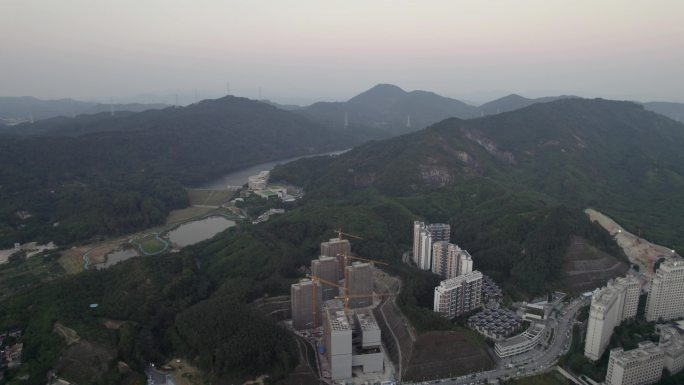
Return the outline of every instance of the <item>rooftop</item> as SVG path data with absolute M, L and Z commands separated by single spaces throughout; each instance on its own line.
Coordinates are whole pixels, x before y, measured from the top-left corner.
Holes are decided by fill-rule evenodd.
M 645 342 L 640 342 L 638 348 L 629 351 L 625 351 L 621 348 L 613 349 L 610 355 L 611 359 L 615 359 L 617 364 L 623 366 L 629 363 L 637 361 L 646 361 L 651 359 L 653 355 L 662 354 L 663 350 L 652 342 L 649 341 Z
M 360 309 L 355 312 L 359 321 L 360 326 L 363 332 L 364 331 L 379 330 L 379 327 L 374 317 L 369 309 Z
M 334 331 L 339 331 L 350 330 L 350 327 L 348 319 L 344 311 L 336 309 L 326 309 L 328 317 L 327 318 L 331 328 Z

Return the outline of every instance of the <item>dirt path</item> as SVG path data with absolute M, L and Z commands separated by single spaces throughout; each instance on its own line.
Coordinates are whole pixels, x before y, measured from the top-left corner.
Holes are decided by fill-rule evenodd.
M 658 245 L 649 242 L 627 231 L 609 217 L 593 209 L 586 209 L 585 212 L 589 216 L 591 220 L 598 223 L 612 235 L 632 263 L 639 266 L 639 271 L 650 277 L 653 275 L 653 265 L 661 257 L 675 254 L 674 250 Z

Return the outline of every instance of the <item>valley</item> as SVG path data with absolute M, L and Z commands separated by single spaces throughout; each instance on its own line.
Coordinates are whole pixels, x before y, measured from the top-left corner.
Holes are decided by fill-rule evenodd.
M 621 248 L 610 231 L 593 224 L 582 208 L 590 200 L 606 203 L 600 196 L 623 184 L 622 173 L 610 178 L 607 190 L 583 184 L 588 175 L 608 175 L 612 166 L 588 167 L 585 160 L 604 150 L 603 137 L 552 117 L 564 114 L 589 114 L 588 127 L 616 124 L 614 116 L 622 112 L 671 134 L 672 124 L 626 103 L 567 99 L 469 121 L 450 119 L 421 131 L 379 142 L 370 142 L 334 156 L 299 158 L 272 168 L 268 181 L 285 195 L 296 189 L 298 198 L 284 206 L 266 197 L 277 193 L 263 186 L 243 196 L 229 185 L 246 183 L 246 177 L 266 165 L 249 166 L 233 183 L 218 175 L 216 185 L 194 184 L 204 188 L 182 189 L 188 203 L 168 212 L 152 226 L 88 243 L 67 243 L 78 247 L 64 250 L 57 266 L 70 274 L 59 273 L 34 282 L 8 299 L 5 322 L 26 324 L 36 333 L 26 339 L 39 352 L 61 358 L 63 352 L 53 343 L 48 318 L 76 331 L 84 341 L 108 349 L 123 342 L 130 344 L 129 352 L 116 355 L 140 374 L 141 355 L 162 363 L 170 357 L 190 357 L 197 354 L 218 355 L 235 334 L 236 323 L 215 326 L 213 319 L 238 319 L 240 335 L 255 326 L 263 328 L 265 349 L 280 356 L 246 365 L 239 359 L 219 368 L 200 359 L 192 363 L 208 378 L 248 378 L 255 374 L 275 373 L 284 380 L 293 369 L 298 379 L 309 376 L 296 358 L 302 348 L 290 337 L 281 336 L 282 311 L 264 314 L 249 305 L 259 298 L 279 298 L 305 271 L 304 264 L 316 253 L 317 245 L 339 227 L 365 238 L 354 242 L 354 252 L 390 263 L 385 272 L 403 283 L 395 302 L 386 302 L 376 315 L 395 342 L 384 341 L 390 355 L 406 380 L 421 380 L 438 372 L 441 378 L 488 370 L 478 378 L 527 375 L 540 371 L 540 360 L 523 367 L 526 371 L 503 369 L 489 362 L 486 345 L 478 336 L 431 312 L 435 275 L 417 272 L 398 258 L 409 248 L 408 224 L 419 217 L 450 223 L 454 238 L 473 254 L 476 266 L 501 285 L 509 301 L 530 298 L 555 288 L 574 294 L 590 291 L 627 272 L 630 250 Z M 173 248 L 164 235 L 179 226 L 220 216 L 238 223 L 201 243 L 177 241 Z M 568 340 L 558 338 L 553 352 L 542 366 L 545 371 L 568 346 Z M 49 301 L 59 304 L 44 318 L 36 318 L 35 307 L 24 307 L 28 300 L 43 310 Z M 86 297 L 53 297 L 74 285 L 85 288 Z M 265 222 L 244 220 L 286 206 L 285 212 L 268 218 Z M 100 318 L 122 320 L 120 329 L 103 331 Z M 75 316 L 65 310 L 98 303 L 96 310 Z M 510 127 L 515 122 L 521 136 L 515 138 L 495 127 Z M 650 216 L 658 239 L 668 236 L 663 226 Z M 616 215 L 616 219 L 632 225 L 636 214 Z M 194 180 L 183 178 L 185 172 L 173 171 L 174 179 L 164 183 Z M 82 377 L 81 371 L 62 365 L 60 371 Z M 124 340 L 128 329 L 136 330 L 133 342 Z M 606 205 L 607 213 L 620 213 L 618 205 Z M 98 357 L 111 363 L 116 359 L 108 353 Z M 243 325 L 256 317 L 260 321 L 246 329 Z M 572 173 L 554 174 L 553 170 L 570 168 Z M 431 350 L 438 342 L 445 355 Z M 555 180 L 567 187 L 563 191 L 554 186 Z M 656 173 L 650 181 L 660 184 Z M 218 331 L 219 339 L 207 337 Z M 548 125 L 561 128 L 549 132 Z M 410 331 L 400 325 L 408 321 Z

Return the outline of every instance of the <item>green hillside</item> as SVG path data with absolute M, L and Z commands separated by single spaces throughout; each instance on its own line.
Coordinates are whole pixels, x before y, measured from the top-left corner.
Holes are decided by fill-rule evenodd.
M 294 165 L 280 172 L 294 175 L 292 168 L 299 167 L 307 172 L 294 177 L 305 183 L 308 177 L 313 193 L 342 194 L 355 188 L 373 187 L 387 195 L 400 196 L 466 183 L 476 178 L 486 178 L 514 191 L 531 191 L 547 202 L 563 204 L 578 208 L 593 207 L 610 215 L 632 230 L 640 229 L 647 239 L 667 245 L 684 245 L 681 219 L 672 213 L 684 211 L 684 163 L 680 154 L 684 144 L 684 125 L 649 111 L 634 103 L 602 100 L 566 99 L 532 106 L 511 112 L 472 120 L 449 119 L 422 131 L 380 142 L 367 143 L 339 157 L 322 170 Z
M 122 234 L 162 223 L 170 210 L 186 206 L 188 202 L 183 186 L 192 185 L 250 165 L 295 156 L 346 148 L 358 142 L 354 137 L 327 129 L 300 116 L 265 104 L 241 98 L 227 97 L 217 100 L 208 100 L 183 108 L 169 108 L 138 113 L 86 115 L 75 118 L 58 118 L 11 127 L 24 135 L 0 135 L 0 248 L 18 242 L 53 240 L 60 244 L 98 235 Z M 26 212 L 32 216 L 27 219 L 19 218 L 17 212 Z

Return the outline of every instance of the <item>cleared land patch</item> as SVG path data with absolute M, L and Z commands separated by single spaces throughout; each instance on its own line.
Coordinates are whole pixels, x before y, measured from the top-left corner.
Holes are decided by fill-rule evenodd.
M 80 337 L 76 331 L 63 325 L 59 322 L 55 322 L 52 330 L 61 336 L 65 339 L 67 345 L 69 346 L 80 341 Z
M 612 235 L 614 236 L 618 244 L 623 250 L 631 262 L 639 266 L 639 270 L 649 277 L 653 275 L 653 266 L 656 261 L 664 256 L 670 256 L 674 254 L 674 251 L 666 247 L 654 244 L 627 231 L 609 217 L 593 209 L 586 209 L 585 211 L 589 216 L 591 220 L 598 223 Z
M 570 246 L 568 248 L 564 257 L 562 271 L 564 272 L 564 276 L 560 283 L 562 288 L 576 294 L 579 293 L 592 290 L 605 285 L 608 280 L 617 277 L 625 275 L 629 268 L 627 263 L 600 250 L 591 245 L 584 239 L 580 237 L 572 237 Z
M 458 376 L 474 372 L 487 370 L 493 368 L 493 362 L 485 350 L 484 343 L 479 341 L 469 331 L 435 331 L 423 333 L 418 336 L 413 348 L 413 352 L 407 369 L 403 379 L 410 381 L 417 381 Z

